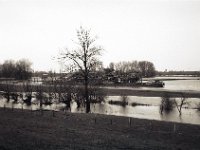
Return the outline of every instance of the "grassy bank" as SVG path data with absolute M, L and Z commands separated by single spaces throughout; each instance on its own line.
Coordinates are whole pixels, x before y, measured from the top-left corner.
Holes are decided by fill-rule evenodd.
M 199 149 L 200 145 L 199 141 L 200 139 L 200 126 L 194 125 L 173 123 L 138 119 L 132 118 L 131 120 L 126 117 L 121 117 L 90 114 L 81 114 L 58 112 L 46 111 L 42 113 L 38 111 L 18 110 L 5 109 L 1 108 L 0 111 L 0 149 L 9 150 L 16 149 L 25 150 L 46 149 L 50 150 L 61 149 L 134 149 L 168 149 L 172 150 L 183 149 L 187 150 L 190 149 Z
M 168 95 L 171 97 L 181 97 L 183 94 L 185 97 L 192 98 L 200 98 L 200 92 L 198 91 L 182 91 L 176 90 L 178 91 L 167 90 L 161 89 L 159 88 L 155 90 L 156 89 L 142 89 L 136 88 L 120 87 L 103 87 L 103 91 L 104 89 L 107 94 L 107 95 L 112 96 L 120 96 L 124 94 L 124 95 L 131 96 L 137 96 L 154 97 L 161 97 L 167 94 Z

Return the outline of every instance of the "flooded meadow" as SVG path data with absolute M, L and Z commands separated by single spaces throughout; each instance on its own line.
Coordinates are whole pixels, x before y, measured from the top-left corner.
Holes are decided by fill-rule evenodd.
M 132 96 L 127 95 L 126 100 L 127 104 L 123 106 L 124 105 L 118 105 L 114 103 L 122 100 L 122 96 L 106 96 L 103 102 L 99 103 L 90 103 L 91 109 L 91 113 L 100 114 L 114 115 L 119 116 L 125 116 L 139 118 L 154 120 L 170 121 L 177 122 L 195 124 L 200 124 L 200 112 L 197 108 L 200 103 L 200 98 L 186 98 L 186 104 L 184 104 L 182 109 L 182 113 L 180 116 L 178 111 L 175 106 L 169 113 L 165 113 L 161 114 L 160 111 L 160 106 L 162 98 L 160 97 L 154 97 Z M 200 91 L 200 81 L 196 78 L 191 78 L 188 80 L 168 80 L 164 81 L 165 83 L 165 87 L 161 88 L 141 87 L 141 89 L 146 89 L 150 88 L 152 90 L 156 90 L 185 91 Z M 68 111 L 76 113 L 85 113 L 85 108 L 83 107 L 78 108 L 76 102 L 72 100 L 69 109 L 66 108 L 66 104 L 62 103 L 58 103 L 55 99 L 51 105 L 43 105 L 41 109 L 48 110 L 63 111 Z M 5 98 L 1 97 L 0 103 L 0 107 L 5 107 L 23 109 L 29 109 L 36 110 L 40 109 L 40 105 L 36 98 L 32 98 L 32 105 L 27 105 L 22 102 L 24 101 L 19 101 L 15 104 L 12 100 L 8 102 Z M 178 103 L 180 103 L 180 98 L 175 98 Z

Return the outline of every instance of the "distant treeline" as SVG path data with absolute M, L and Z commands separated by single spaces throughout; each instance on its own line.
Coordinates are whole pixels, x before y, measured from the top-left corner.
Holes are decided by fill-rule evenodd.
M 21 59 L 17 61 L 11 60 L 7 60 L 3 62 L 5 63 L 1 64 L 0 65 L 0 78 L 13 78 L 19 80 L 26 80 L 32 77 L 32 71 L 31 67 L 32 63 L 29 60 L 25 59 Z
M 188 76 L 200 76 L 200 71 L 166 71 L 162 72 L 158 72 L 157 74 L 161 76 L 165 76 L 170 75 L 168 76 L 172 75 L 170 76 L 177 76 L 175 75 L 179 76 L 181 75 L 185 76 L 183 75 Z
M 97 62 L 93 65 L 90 73 L 94 74 L 94 72 L 97 72 L 99 77 L 103 78 L 104 76 L 111 75 L 116 78 L 126 78 L 132 75 L 136 75 L 138 78 L 145 77 L 152 77 L 156 75 L 156 71 L 155 67 L 153 63 L 148 61 L 121 61 L 115 63 L 111 62 L 107 68 L 103 68 L 103 62 Z M 66 74 L 58 73 L 54 73 L 51 71 L 47 72 L 43 71 L 35 71 L 33 76 L 33 70 L 31 68 L 32 63 L 29 60 L 25 59 L 21 59 L 17 61 L 11 60 L 7 60 L 0 64 L 0 78 L 10 78 L 20 80 L 26 80 L 31 78 L 32 76 L 44 77 L 44 75 L 51 77 L 55 76 L 60 77 Z M 73 68 L 69 71 L 72 73 L 72 72 L 76 74 L 77 70 Z
M 119 73 L 128 73 L 132 72 L 130 73 L 136 72 L 140 73 L 140 76 L 145 77 L 152 77 L 156 75 L 156 71 L 155 67 L 153 63 L 148 61 L 120 61 L 122 62 L 114 63 L 112 61 L 109 65 L 109 69 L 113 70 Z
M 92 80 L 96 80 L 104 82 L 105 81 L 119 82 L 122 83 L 128 82 L 130 83 L 138 81 L 140 78 L 145 77 L 152 77 L 156 75 L 156 71 L 155 67 L 153 63 L 148 61 L 121 61 L 116 63 L 112 62 L 111 62 L 108 67 L 104 68 L 103 66 L 103 62 L 99 62 L 92 66 L 92 67 L 88 75 L 88 77 Z M 70 68 L 69 70 L 69 74 L 67 73 L 58 73 L 50 71 L 48 72 L 41 71 L 39 72 L 34 72 L 34 76 L 44 78 L 50 78 L 53 80 L 56 78 L 69 78 L 73 79 L 72 78 L 76 81 L 82 81 L 83 79 L 82 72 L 79 70 L 75 70 L 74 68 Z

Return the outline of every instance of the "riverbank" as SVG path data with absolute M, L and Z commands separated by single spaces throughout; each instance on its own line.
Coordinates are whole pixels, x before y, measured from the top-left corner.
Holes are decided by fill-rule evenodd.
M 165 88 L 140 86 L 135 84 L 115 84 L 108 84 L 96 86 L 99 88 L 99 87 L 103 90 L 99 93 L 104 93 L 108 96 L 119 96 L 123 95 L 132 96 L 156 97 L 161 97 L 167 94 L 168 95 L 172 97 L 180 97 L 184 96 L 190 98 L 200 98 L 200 81 L 196 78 L 194 77 L 190 78 L 186 80 L 182 80 L 166 81 L 165 84 Z M 80 84 L 65 83 L 67 84 L 61 83 L 49 84 L 40 82 L 40 84 L 34 83 L 25 84 L 24 82 L 1 82 L 0 85 L 0 93 L 5 92 L 16 92 L 23 93 L 23 91 L 32 92 L 38 92 L 39 89 L 41 89 L 41 92 L 47 92 L 45 93 L 53 92 L 53 93 L 57 92 L 61 92 L 66 93 L 68 90 L 68 88 L 73 88 L 77 89 L 80 88 L 84 88 L 84 86 L 79 83 Z M 68 84 L 72 86 L 72 87 L 68 86 Z M 159 77 L 155 78 L 154 79 L 154 80 L 158 78 Z M 149 77 L 148 80 L 150 80 Z
M 161 97 L 167 94 L 168 95 L 171 97 L 180 97 L 184 95 L 185 97 L 192 98 L 200 98 L 200 92 L 198 91 L 180 90 L 172 91 L 174 90 L 167 90 L 160 88 L 153 88 L 143 89 L 131 87 L 102 87 L 102 88 L 107 95 L 110 96 L 119 96 L 123 95 L 132 96 L 136 96 L 153 97 Z
M 142 88 L 131 86 L 100 86 L 100 89 L 101 87 L 103 93 L 104 93 L 108 96 L 119 96 L 123 95 L 132 96 L 136 96 L 153 97 L 161 97 L 167 94 L 168 95 L 171 97 L 180 97 L 184 95 L 185 97 L 192 98 L 200 98 L 200 93 L 199 91 L 191 90 L 169 90 L 161 88 L 150 88 L 152 87 L 146 88 Z M 14 92 L 19 92 L 23 91 L 22 86 L 23 85 L 15 85 L 15 89 L 10 91 Z M 51 86 L 43 85 L 42 90 L 43 88 L 43 92 L 50 92 L 47 90 L 53 91 L 52 89 L 53 87 Z M 36 87 L 38 86 L 32 86 L 31 88 L 32 92 L 36 92 Z M 3 89 L 5 89 L 4 87 L 0 92 L 1 95 L 3 93 Z M 61 92 L 65 92 L 67 91 L 63 91 Z
M 131 120 L 126 117 L 120 117 L 103 115 L 70 113 L 46 111 L 41 112 L 37 111 L 10 109 L 6 109 L 0 108 L 0 149 L 10 149 L 8 150 L 16 149 L 25 150 L 46 149 L 50 150 L 61 149 L 166 149 L 175 150 L 180 149 L 184 150 L 191 149 L 199 149 L 200 145 L 199 141 L 200 137 L 200 126 L 196 125 L 174 123 L 170 122 L 164 122 L 132 118 Z

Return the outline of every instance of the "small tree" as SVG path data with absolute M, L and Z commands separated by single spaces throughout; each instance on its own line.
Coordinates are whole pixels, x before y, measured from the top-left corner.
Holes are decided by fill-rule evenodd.
M 125 107 L 126 107 L 127 104 L 128 106 L 128 96 L 124 94 L 121 95 L 122 106 Z
M 160 109 L 160 113 L 163 114 L 163 112 L 168 113 L 173 110 L 174 106 L 174 99 L 173 99 L 168 95 L 167 94 L 165 95 L 161 98 L 162 100 L 161 99 Z
M 99 103 L 104 102 L 107 94 L 103 89 L 98 87 L 94 85 L 91 85 L 89 88 L 89 98 L 91 103 Z
M 33 86 L 32 85 L 28 83 L 24 83 L 23 86 L 23 92 L 25 92 L 25 99 L 23 100 L 25 104 L 26 103 L 27 105 L 31 105 L 32 98 L 33 94 L 32 96 L 33 90 Z
M 187 99 L 184 94 L 181 94 L 181 96 L 180 100 L 181 98 L 180 103 L 179 105 L 176 99 L 174 99 L 174 103 L 178 111 L 180 116 L 182 115 L 182 107 L 187 104 L 188 104 L 186 101 Z
M 75 93 L 74 84 L 73 82 L 68 82 L 68 83 L 63 85 L 63 91 L 61 101 L 66 104 L 67 109 L 71 109 L 71 108 L 72 95 Z
M 85 92 L 83 88 L 77 87 L 76 86 L 76 90 L 75 94 L 76 92 L 75 96 L 75 100 L 77 104 L 77 108 L 79 108 L 84 104 L 83 101 L 85 94 Z
M 48 86 L 47 91 L 47 100 L 46 98 L 47 102 L 46 100 L 46 105 L 51 105 L 54 98 L 56 98 L 54 95 L 54 90 L 53 92 L 54 88 L 52 88 L 53 86 L 53 84 L 50 84 L 50 86 Z
M 42 110 L 42 109 L 44 98 L 45 97 L 43 89 L 41 85 L 38 85 L 36 88 L 36 99 L 39 100 L 40 110 Z
M 61 56 L 62 56 L 61 58 L 65 60 L 71 60 L 75 67 L 80 70 L 84 79 L 85 98 L 86 106 L 86 113 L 89 113 L 90 111 L 90 103 L 88 91 L 89 78 L 89 74 L 94 64 L 95 65 L 97 61 L 97 56 L 100 55 L 102 48 L 100 47 L 95 46 L 94 43 L 96 40 L 97 39 L 91 36 L 90 30 L 85 29 L 81 27 L 79 28 L 81 29 L 77 30 L 77 35 L 78 43 L 77 41 L 78 46 L 76 49 L 72 50 L 66 50 L 66 52 L 62 53 Z
M 3 96 L 7 99 L 7 102 L 9 102 L 12 95 L 13 88 L 12 90 L 13 85 L 12 87 L 11 84 L 7 81 L 4 87 L 4 92 Z

